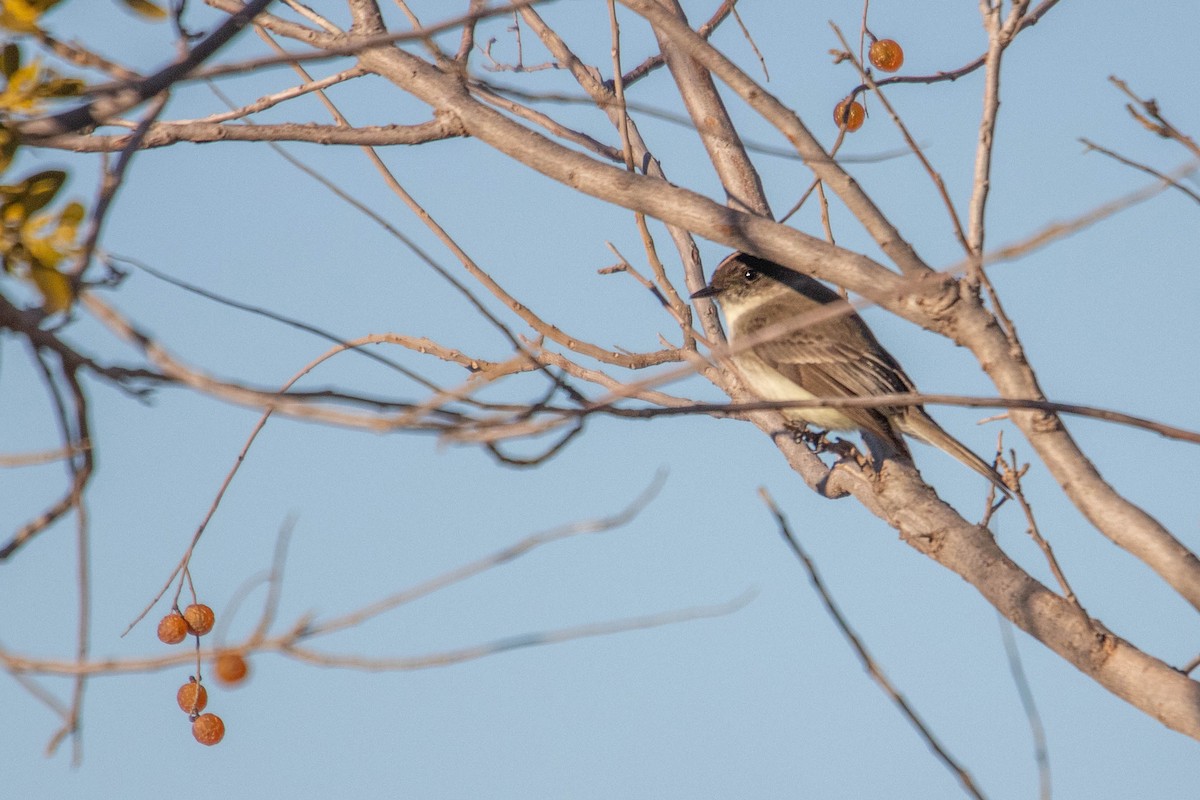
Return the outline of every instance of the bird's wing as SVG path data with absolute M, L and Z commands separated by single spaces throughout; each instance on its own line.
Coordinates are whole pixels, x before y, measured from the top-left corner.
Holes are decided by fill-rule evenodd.
M 754 346 L 753 352 L 789 379 L 817 397 L 858 397 L 915 391 L 912 384 L 900 368 L 855 318 L 842 321 L 856 325 L 851 331 L 839 330 L 837 326 L 819 325 L 792 332 Z M 884 408 L 847 408 L 839 409 L 860 427 L 881 437 L 903 452 L 907 450 Z M 767 326 L 766 313 L 743 319 L 742 332 L 750 336 Z M 859 343 L 846 341 L 846 333 L 862 338 Z M 874 352 L 866 349 L 869 344 Z

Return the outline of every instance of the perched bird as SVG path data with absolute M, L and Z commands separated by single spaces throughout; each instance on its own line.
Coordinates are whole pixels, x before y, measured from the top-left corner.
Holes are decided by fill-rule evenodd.
M 788 331 L 734 353 L 730 357 L 752 392 L 765 400 L 781 402 L 817 398 L 865 397 L 918 391 L 898 363 L 879 343 L 858 314 L 851 312 Z M 732 346 L 740 340 L 827 306 L 845 303 L 836 293 L 813 278 L 764 259 L 736 251 L 717 266 L 709 285 L 691 297 L 716 299 L 726 318 Z M 912 459 L 901 433 L 941 449 L 991 481 L 1006 496 L 1012 495 L 999 474 L 986 462 L 942 429 L 919 404 L 904 406 L 782 409 L 782 413 L 791 422 L 836 430 L 862 430 L 868 446 L 877 451 L 877 443 L 906 458 Z

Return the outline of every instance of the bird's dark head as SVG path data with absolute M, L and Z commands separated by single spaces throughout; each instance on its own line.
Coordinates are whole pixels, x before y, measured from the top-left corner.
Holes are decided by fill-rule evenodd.
M 726 312 L 772 300 L 791 292 L 798 292 L 817 302 L 826 303 L 838 299 L 836 294 L 812 278 L 769 260 L 736 251 L 720 263 L 714 272 L 709 285 L 691 295 L 692 298 L 713 298 L 718 300 Z

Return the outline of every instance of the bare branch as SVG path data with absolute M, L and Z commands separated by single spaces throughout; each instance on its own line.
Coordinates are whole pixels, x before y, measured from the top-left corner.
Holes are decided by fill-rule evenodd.
M 768 218 L 772 216 L 760 179 L 741 143 L 740 137 L 717 91 L 711 75 L 668 35 L 656 28 L 655 32 L 680 96 L 692 118 L 693 124 L 726 191 L 726 203 L 732 208 Z M 678 0 L 656 0 L 664 14 L 669 14 L 681 25 L 686 26 L 686 18 Z
M 783 402 L 775 401 L 760 401 L 717 404 L 694 403 L 666 408 L 620 409 L 621 415 L 642 418 L 696 414 L 737 415 L 754 410 L 805 408 L 872 408 L 921 404 L 955 406 L 975 408 L 999 408 L 1041 410 L 1103 420 L 1156 433 L 1166 438 L 1200 444 L 1200 432 L 1169 425 L 1142 417 L 1113 410 L 1084 405 L 1041 400 L 994 397 L 975 397 L 941 394 L 915 393 L 880 395 L 865 397 L 818 398 Z M 575 411 L 563 408 L 562 413 L 573 416 L 614 410 L 609 399 Z
M 355 656 L 333 656 L 297 646 L 288 646 L 281 649 L 284 654 L 315 665 L 371 671 L 388 671 L 436 668 L 478 659 L 521 648 L 554 644 L 582 638 L 588 638 L 657 627 L 688 621 L 725 616 L 740 610 L 754 597 L 751 593 L 721 604 L 709 606 L 699 606 L 680 610 L 557 629 L 497 639 L 483 644 L 417 657 L 382 659 L 372 659 Z
M 654 0 L 621 0 L 623 4 L 651 22 L 659 36 L 668 38 L 672 43 L 720 78 L 752 108 L 780 130 L 795 147 L 809 168 L 837 194 L 882 249 L 905 274 L 923 274 L 929 271 L 900 233 L 862 189 L 824 150 L 821 145 L 797 116 L 727 58 Z M 778 261 L 766 252 L 751 251 Z
M 900 692 L 896 688 L 866 648 L 837 605 L 817 570 L 815 564 L 805 551 L 792 531 L 784 515 L 765 488 L 760 487 L 759 494 L 776 521 L 780 534 L 801 563 L 830 617 L 851 646 L 863 667 L 881 689 L 901 711 L 913 727 L 947 769 L 956 776 L 970 796 L 984 800 L 984 796 L 975 783 L 969 772 L 954 759 Z
M 60 448 L 55 450 L 7 455 L 0 455 L 0 468 L 19 468 L 39 465 L 72 458 L 80 452 L 80 448 Z
M 1132 99 L 1137 106 L 1128 105 L 1127 110 L 1143 127 L 1161 137 L 1173 140 L 1181 144 L 1196 157 L 1200 158 L 1200 147 L 1195 140 L 1184 134 L 1163 116 L 1155 100 L 1141 98 L 1130 89 L 1126 83 L 1114 76 L 1109 77 L 1110 82 Z
M 1150 175 L 1184 194 L 1195 202 L 1200 203 L 1200 194 L 1185 186 L 1176 179 L 1145 164 L 1123 156 L 1107 148 L 1101 146 L 1086 138 L 1082 138 L 1078 141 L 1084 144 L 1087 150 L 1098 152 L 1124 165 Z
M 1044 728 L 1025 672 L 1023 668 L 1015 637 L 1012 632 L 1012 624 L 997 614 L 997 618 L 1009 667 L 1031 730 L 1034 748 L 1034 758 L 1038 769 L 1039 781 L 1039 800 L 1051 800 L 1052 787 L 1048 748 Z
M 899 75 L 877 80 L 875 86 L 887 86 L 895 84 L 931 84 L 948 81 L 952 82 L 972 73 L 987 64 L 988 54 L 986 52 L 962 67 L 956 69 L 923 76 Z M 1020 15 L 1016 26 L 1011 31 L 1006 24 L 1004 46 L 1008 45 L 1017 34 L 1035 25 L 1060 0 L 1044 0 L 1034 10 Z M 864 84 L 857 87 L 851 94 L 855 95 L 869 88 Z M 1018 4 L 1023 7 L 1029 4 L 1023 0 Z M 1017 16 L 1010 14 L 1009 23 Z
M 305 142 L 319 144 L 378 145 L 414 145 L 464 136 L 466 131 L 452 117 L 438 117 L 427 122 L 413 125 L 366 126 L 354 128 L 306 123 L 286 123 L 275 125 L 240 124 L 236 125 L 201 122 L 164 122 L 151 125 L 138 145 L 142 149 L 165 147 L 182 142 L 203 143 L 240 141 L 257 142 Z M 79 152 L 109 152 L 125 150 L 134 140 L 133 134 L 99 135 L 66 134 L 38 141 L 37 146 Z
M 146 78 L 99 97 L 82 106 L 47 117 L 19 122 L 15 126 L 22 139 L 29 141 L 70 133 L 102 123 L 161 93 L 193 71 L 222 47 L 273 0 L 249 0 L 246 5 L 235 13 L 204 40 L 199 43 L 184 57 Z

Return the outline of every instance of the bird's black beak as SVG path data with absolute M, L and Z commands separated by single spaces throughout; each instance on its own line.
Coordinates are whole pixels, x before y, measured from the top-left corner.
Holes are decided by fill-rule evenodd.
M 710 298 L 715 297 L 719 294 L 719 290 L 715 289 L 713 286 L 709 285 L 691 294 L 689 298 L 693 299 Z

